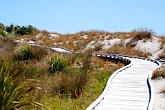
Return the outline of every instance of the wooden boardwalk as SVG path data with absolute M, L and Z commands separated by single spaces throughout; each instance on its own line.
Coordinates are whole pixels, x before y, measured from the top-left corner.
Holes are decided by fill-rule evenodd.
M 128 65 L 116 71 L 109 79 L 105 88 L 103 92 L 86 110 L 152 110 L 154 102 L 154 93 L 152 85 L 150 82 L 153 71 L 159 67 L 160 63 L 154 60 L 147 59 L 141 58 L 132 58 L 120 56 L 96 54 L 96 56 L 114 59 L 117 59 L 124 60 L 131 63 Z

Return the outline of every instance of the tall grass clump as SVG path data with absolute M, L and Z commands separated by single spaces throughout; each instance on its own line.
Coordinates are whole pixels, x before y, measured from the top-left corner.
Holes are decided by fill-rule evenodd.
M 42 59 L 47 55 L 48 55 L 48 50 L 44 49 L 46 48 L 38 47 L 32 47 L 32 59 L 37 60 L 38 61 Z
M 160 54 L 159 55 L 158 57 L 161 59 L 164 59 L 165 57 L 165 50 Z
M 28 101 L 30 100 L 26 100 L 26 96 L 30 91 L 34 89 L 32 82 L 26 81 L 22 82 L 21 79 L 20 75 L 22 72 L 17 65 L 11 65 L 4 64 L 4 65 L 0 67 L 0 109 L 3 110 L 17 110 L 22 107 L 27 106 L 31 106 L 35 103 Z
M 25 45 L 23 46 L 19 48 L 18 47 L 18 51 L 17 49 L 13 56 L 13 60 L 16 61 L 26 61 L 26 62 L 31 59 L 32 59 L 32 47 L 28 45 Z
M 9 38 L 0 38 L 0 56 L 5 56 L 14 50 L 14 48 L 16 45 L 16 43 L 14 42 L 12 42 L 14 41 Z
M 86 85 L 88 81 L 88 72 L 90 68 L 91 58 L 91 53 L 86 53 L 85 55 L 82 63 L 83 63 L 81 68 L 80 71 L 80 75 L 79 73 L 77 77 L 76 75 L 76 77 L 71 90 L 72 95 L 74 98 L 78 98 L 79 96 L 83 94 L 84 88 Z
M 161 93 L 165 93 L 165 89 L 161 90 L 160 94 Z
M 51 74 L 52 73 L 63 71 L 66 69 L 67 69 L 68 65 L 68 61 L 61 55 L 56 55 L 52 56 L 48 62 L 48 70 Z
M 88 79 L 88 72 L 90 68 L 90 59 L 89 55 L 78 55 L 76 58 L 76 60 L 81 60 L 83 61 L 81 66 L 77 66 L 73 67 L 67 65 L 67 68 L 66 65 L 66 60 L 64 61 L 62 56 L 56 55 L 51 58 L 51 62 L 48 63 L 52 64 L 48 66 L 50 66 L 50 72 L 53 73 L 59 73 L 53 75 L 56 76 L 56 83 L 51 91 L 59 95 L 59 97 L 64 98 L 76 99 L 83 95 L 84 91 L 84 87 L 87 85 Z
M 155 79 L 159 77 L 165 78 L 165 67 L 163 65 L 162 67 L 157 69 L 158 70 L 155 70 L 153 74 L 152 79 Z
M 165 36 L 161 36 L 160 38 L 162 46 L 163 45 L 165 45 Z
M 98 43 L 97 43 L 94 48 L 95 51 L 98 51 L 102 49 L 102 45 Z
M 132 32 L 131 33 L 133 37 L 133 40 L 137 41 L 139 40 L 146 39 L 144 40 L 151 39 L 152 38 L 152 34 L 153 34 L 152 30 L 144 29 L 138 29 L 140 30 L 136 30 Z

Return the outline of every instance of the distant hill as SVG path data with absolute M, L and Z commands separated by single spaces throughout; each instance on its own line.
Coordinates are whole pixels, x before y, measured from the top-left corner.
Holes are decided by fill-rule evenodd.
M 115 32 L 115 33 L 100 31 L 82 31 L 77 33 L 71 34 L 67 34 L 51 33 L 47 31 L 43 30 L 45 31 L 39 31 L 36 33 L 32 35 L 25 35 L 17 37 L 16 36 L 17 40 L 23 39 L 21 40 L 26 42 L 30 41 L 41 45 L 60 47 L 71 49 L 77 51 L 82 51 L 82 52 L 87 50 L 90 49 L 94 52 L 104 53 L 117 54 L 122 54 L 132 56 L 137 56 L 155 58 L 165 58 L 165 37 L 155 35 L 152 31 L 148 30 L 136 30 L 129 32 Z

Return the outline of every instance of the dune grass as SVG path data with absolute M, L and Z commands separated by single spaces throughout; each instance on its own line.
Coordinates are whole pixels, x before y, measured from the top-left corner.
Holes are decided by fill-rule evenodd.
M 153 74 L 152 79 L 155 79 L 159 77 L 165 78 L 165 67 L 163 65 L 162 67 L 157 69 L 158 70 L 155 70 Z
M 112 47 L 106 51 L 107 53 L 114 54 L 121 54 L 131 56 L 146 57 L 147 57 L 151 54 L 149 53 L 138 50 L 136 50 L 129 46 L 124 45 L 121 43 L 122 44 L 117 44 Z
M 165 89 L 163 89 L 163 91 L 162 89 L 160 93 L 164 93 L 165 95 Z
M 161 36 L 160 38 L 161 42 L 161 44 L 165 45 L 165 36 Z
M 154 71 L 152 78 L 153 79 L 161 78 L 165 78 L 165 66 L 163 66 Z M 159 92 L 162 93 L 164 93 L 165 95 L 165 89 L 163 89 Z

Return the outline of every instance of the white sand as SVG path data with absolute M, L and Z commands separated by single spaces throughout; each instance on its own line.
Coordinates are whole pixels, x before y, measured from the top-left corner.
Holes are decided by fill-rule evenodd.
M 110 48 L 114 45 L 116 44 L 120 44 L 121 43 L 121 39 L 110 39 L 112 40 L 107 40 L 99 41 L 95 42 L 97 41 L 91 41 L 91 42 L 87 44 L 86 49 L 92 48 L 91 49 L 95 48 L 95 45 L 98 44 L 102 45 L 102 49 L 105 50 L 109 49 Z
M 85 35 L 81 36 L 82 38 L 87 39 L 88 37 L 88 35 Z
M 165 110 L 165 94 L 159 92 L 164 88 L 165 90 L 165 79 L 159 78 L 160 79 L 152 80 L 153 87 L 154 85 L 155 97 L 155 101 L 153 110 Z
M 160 54 L 164 51 L 162 50 L 161 49 L 162 46 L 158 38 L 154 37 L 153 38 L 146 41 L 144 40 L 140 40 L 138 41 L 136 46 L 135 47 L 136 50 L 141 50 L 142 51 L 151 53 L 153 55 L 150 57 L 154 58 L 157 58 L 159 54 Z
M 54 48 L 52 47 L 50 48 L 58 52 L 63 52 L 61 53 L 65 52 L 63 53 L 67 52 L 65 53 L 70 53 L 70 51 L 63 48 Z
M 121 43 L 121 39 L 113 39 L 109 40 L 105 40 L 100 42 L 100 44 L 104 45 L 103 46 L 102 49 L 105 50 L 106 50 L 110 48 L 116 44 L 120 44 Z

